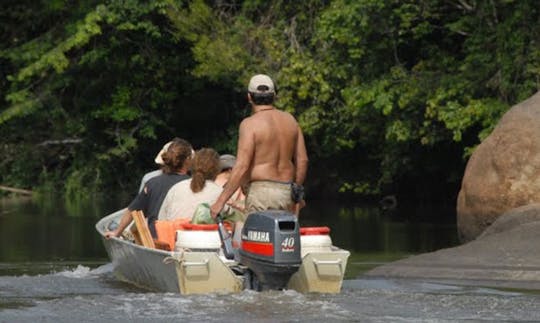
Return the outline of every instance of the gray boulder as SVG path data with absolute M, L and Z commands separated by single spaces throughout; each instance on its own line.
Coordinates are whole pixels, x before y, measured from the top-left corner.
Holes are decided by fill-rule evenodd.
M 530 98 L 511 108 L 501 119 L 494 130 L 475 150 L 467 164 L 457 202 L 457 222 L 459 238 L 463 242 L 470 241 L 479 235 L 503 213 L 514 208 L 536 202 L 540 202 L 540 91 Z
M 481 235 L 475 240 L 460 246 L 419 255 L 396 261 L 376 268 L 366 273 L 366 276 L 376 277 L 417 279 L 427 281 L 445 282 L 455 284 L 529 289 L 540 290 L 540 204 L 533 204 L 511 210 L 500 217 Z

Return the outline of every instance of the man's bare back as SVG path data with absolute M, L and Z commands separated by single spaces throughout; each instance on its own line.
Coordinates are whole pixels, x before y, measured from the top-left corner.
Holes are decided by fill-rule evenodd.
M 225 203 L 238 187 L 247 182 L 264 181 L 294 182 L 302 186 L 306 176 L 308 159 L 303 134 L 296 120 L 291 114 L 278 110 L 270 103 L 260 103 L 265 100 L 264 96 L 269 94 L 270 98 L 273 102 L 274 88 L 273 80 L 264 75 L 259 75 L 252 78 L 249 88 L 248 99 L 252 106 L 252 115 L 244 119 L 240 124 L 237 154 L 237 160 L 228 183 L 219 198 L 211 207 L 211 212 L 214 217 L 221 211 Z M 251 82 L 259 77 L 263 84 L 252 90 Z M 263 95 L 255 99 L 251 95 Z
M 276 109 L 270 106 L 269 107 L 263 106 L 250 117 L 245 119 L 240 126 L 240 135 L 248 138 L 245 140 L 239 139 L 239 149 L 244 148 L 246 153 L 253 156 L 250 167 L 249 175 L 249 181 L 262 180 L 271 180 L 289 182 L 294 181 L 296 176 L 295 171 L 295 165 L 293 161 L 295 158 L 295 149 L 298 141 L 298 137 L 301 136 L 297 122 L 290 114 Z

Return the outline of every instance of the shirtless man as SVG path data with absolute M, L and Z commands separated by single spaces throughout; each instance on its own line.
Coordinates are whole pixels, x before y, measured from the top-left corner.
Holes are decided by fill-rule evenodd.
M 227 185 L 217 200 L 211 207 L 211 213 L 214 218 L 223 208 L 225 204 L 240 185 L 249 182 L 249 189 L 247 193 L 246 204 L 247 213 L 270 209 L 287 210 L 297 213 L 299 201 L 293 201 L 291 196 L 293 183 L 301 186 L 304 182 L 307 170 L 308 159 L 303 134 L 296 120 L 291 114 L 276 109 L 273 105 L 275 93 L 275 87 L 271 78 L 266 75 L 259 74 L 252 77 L 248 87 L 248 100 L 252 107 L 252 115 L 244 119 L 240 125 L 236 162 Z

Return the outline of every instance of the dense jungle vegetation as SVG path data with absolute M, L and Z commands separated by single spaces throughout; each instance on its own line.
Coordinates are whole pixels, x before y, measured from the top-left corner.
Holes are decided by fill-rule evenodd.
M 106 190 L 135 192 L 141 175 L 154 167 L 153 158 L 162 145 L 175 135 L 189 140 L 197 148 L 210 145 L 222 153 L 235 153 L 238 123 L 249 113 L 245 96 L 248 79 L 257 72 L 271 75 L 278 85 L 278 107 L 294 114 L 304 130 L 310 157 L 310 168 L 306 185 L 310 197 L 376 198 L 393 193 L 401 200 L 454 202 L 467 160 L 476 145 L 489 134 L 507 108 L 533 95 L 540 87 L 540 9 L 537 0 L 372 0 L 240 1 L 111 0 L 107 1 L 25 0 L 3 0 L 0 5 L 0 184 L 27 189 L 62 192 L 67 198 L 81 198 Z

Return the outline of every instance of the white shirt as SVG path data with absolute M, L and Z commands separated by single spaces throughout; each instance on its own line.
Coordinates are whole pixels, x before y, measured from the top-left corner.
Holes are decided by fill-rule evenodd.
M 192 192 L 190 187 L 192 179 L 188 179 L 180 182 L 171 187 L 164 200 L 160 209 L 158 219 L 161 220 L 171 220 L 179 218 L 187 218 L 191 219 L 198 205 L 202 203 L 207 203 L 211 205 L 216 201 L 223 189 L 213 181 L 209 180 L 205 180 L 205 185 L 202 191 L 196 193 Z

